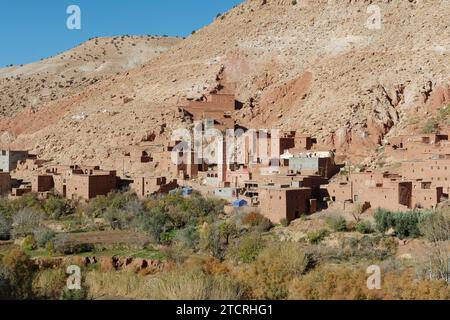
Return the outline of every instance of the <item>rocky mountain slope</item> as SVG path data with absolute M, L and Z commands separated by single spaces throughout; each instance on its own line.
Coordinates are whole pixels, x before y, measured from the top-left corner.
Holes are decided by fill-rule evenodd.
M 83 44 L 68 51 L 47 59 L 34 63 L 0 69 L 0 115 L 11 116 L 25 108 L 37 108 L 41 105 L 78 93 L 87 87 L 115 74 L 134 68 L 155 57 L 182 40 L 175 38 L 162 38 L 151 36 L 119 36 L 112 38 L 98 38 L 92 39 Z
M 30 103 L 24 102 L 26 110 L 18 113 L 21 101 L 11 107 L 2 103 L 4 117 L 0 120 L 1 140 L 12 147 L 30 148 L 41 156 L 62 163 L 73 162 L 111 164 L 115 155 L 127 146 L 137 144 L 151 133 L 168 133 L 184 123 L 176 107 L 185 97 L 199 97 L 217 87 L 217 76 L 223 74 L 228 82 L 235 82 L 237 98 L 245 105 L 237 114 L 240 123 L 251 128 L 268 128 L 297 129 L 317 137 L 320 145 L 327 148 L 334 148 L 350 159 L 361 160 L 370 156 L 388 135 L 419 130 L 424 120 L 450 99 L 450 29 L 448 21 L 450 2 L 437 0 L 383 1 L 353 0 L 349 1 L 250 0 L 217 18 L 214 22 L 145 63 L 130 70 L 121 70 L 84 87 L 69 96 L 62 94 L 46 100 L 39 108 L 31 108 Z M 382 19 L 381 30 L 370 27 L 373 21 L 371 4 L 378 5 Z M 25 102 L 31 95 L 17 94 L 25 97 Z

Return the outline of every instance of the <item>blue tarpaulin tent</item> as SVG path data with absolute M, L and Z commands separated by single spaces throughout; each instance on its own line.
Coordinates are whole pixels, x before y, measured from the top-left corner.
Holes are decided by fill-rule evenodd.
M 247 205 L 248 204 L 246 200 L 240 199 L 236 200 L 233 203 L 233 207 L 242 207 Z

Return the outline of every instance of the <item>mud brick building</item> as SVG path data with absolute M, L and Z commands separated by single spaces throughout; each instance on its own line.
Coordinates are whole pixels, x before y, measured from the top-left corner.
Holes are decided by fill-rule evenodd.
M 235 129 L 235 124 L 234 113 L 237 109 L 238 105 L 234 94 L 224 93 L 216 93 L 197 101 L 187 101 L 185 105 L 179 107 L 179 110 L 189 117 L 194 121 L 204 121 L 205 125 L 205 129 L 214 128 L 221 130 L 228 129 Z
M 0 170 L 4 172 L 10 172 L 16 169 L 18 162 L 21 161 L 26 160 L 28 157 L 28 151 L 3 150 L 0 150 Z
M 41 193 L 53 191 L 58 194 L 70 199 L 80 198 L 88 200 L 100 195 L 105 195 L 117 188 L 118 179 L 115 171 L 100 170 L 100 166 L 91 166 L 93 167 L 73 165 L 71 166 L 56 166 L 49 169 L 46 174 L 36 176 L 32 182 L 32 191 Z
M 433 186 L 443 188 L 443 193 L 447 195 L 447 197 L 450 192 L 450 159 L 444 158 L 438 158 L 434 159 L 430 159 L 422 161 L 408 161 L 402 162 L 400 167 L 399 172 L 405 179 L 409 179 L 413 180 L 422 179 L 426 181 L 430 181 Z
M 258 196 L 260 213 L 275 223 L 280 223 L 284 218 L 289 222 L 298 218 L 303 215 L 311 213 L 311 207 L 310 203 L 312 191 L 311 188 L 295 188 L 288 186 L 260 186 Z M 315 201 L 312 201 L 313 207 L 312 205 L 313 210 L 315 206 Z
M 450 142 L 447 134 L 423 134 L 421 135 L 404 135 L 391 138 L 386 149 L 386 156 L 399 161 L 424 160 L 429 159 L 435 155 L 444 154 L 450 154 Z
M 319 175 L 326 178 L 330 178 L 337 173 L 338 169 L 336 165 L 334 160 L 334 156 L 332 152 L 312 152 L 310 153 L 304 153 L 288 158 L 289 166 L 289 170 L 294 173 L 298 173 L 304 175 Z
M 435 208 L 443 199 L 443 187 L 434 187 L 430 181 L 419 181 L 413 181 L 412 198 L 412 208 Z
M 0 195 L 2 195 L 7 194 L 11 192 L 11 177 L 9 173 L 7 172 L 0 172 Z
M 105 195 L 117 188 L 117 182 L 116 171 L 97 170 L 87 173 L 73 173 L 70 178 L 66 184 L 66 197 L 70 199 L 77 198 L 87 199 L 91 199 L 96 197 L 100 195 Z
M 325 187 L 326 195 L 333 202 L 339 203 L 345 207 L 345 203 L 354 203 L 373 208 L 383 208 L 394 211 L 405 211 L 417 208 L 435 208 L 438 203 L 442 201 L 442 187 L 437 187 L 430 182 L 426 182 L 419 180 L 411 180 L 399 175 L 386 172 L 360 172 L 351 174 L 345 178 L 338 178 L 332 181 Z
M 163 194 L 168 193 L 172 190 L 176 189 L 178 186 L 177 180 L 167 181 L 167 177 L 139 177 L 133 179 L 133 183 L 131 185 L 131 190 L 135 191 L 138 196 L 142 198 L 151 196 L 157 194 Z
M 39 193 L 48 192 L 55 188 L 54 180 L 52 175 L 44 175 L 40 175 L 34 176 L 32 180 L 32 192 Z

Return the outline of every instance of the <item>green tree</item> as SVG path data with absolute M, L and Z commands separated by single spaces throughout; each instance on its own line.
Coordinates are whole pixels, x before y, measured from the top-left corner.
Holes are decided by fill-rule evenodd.
M 374 215 L 375 222 L 376 226 L 375 226 L 377 231 L 384 234 L 388 229 L 394 226 L 394 220 L 393 216 L 391 212 L 383 209 L 378 208 L 375 212 Z
M 74 213 L 74 208 L 68 200 L 54 196 L 52 196 L 44 202 L 43 207 L 44 212 L 48 215 L 47 216 L 52 218 L 53 219 L 58 219 L 64 216 L 66 216 L 70 215 Z

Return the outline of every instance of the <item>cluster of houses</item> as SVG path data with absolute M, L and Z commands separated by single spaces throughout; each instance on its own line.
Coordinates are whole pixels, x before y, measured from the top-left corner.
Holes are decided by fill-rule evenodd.
M 357 206 L 363 209 L 380 207 L 392 210 L 409 210 L 417 208 L 434 208 L 441 202 L 447 199 L 450 191 L 450 142 L 447 135 L 437 134 L 402 136 L 391 139 L 385 150 L 385 156 L 399 164 L 391 171 L 350 171 L 336 163 L 334 152 L 326 150 L 318 150 L 315 139 L 295 131 L 285 131 L 249 130 L 238 125 L 234 117 L 235 112 L 240 106 L 233 93 L 217 92 L 198 100 L 189 100 L 178 110 L 203 133 L 212 128 L 221 131 L 240 129 L 243 134 L 230 140 L 203 137 L 190 144 L 185 144 L 182 139 L 173 139 L 169 142 L 157 141 L 157 135 L 153 134 L 138 145 L 132 147 L 117 159 L 116 170 L 105 170 L 97 166 L 45 166 L 45 162 L 23 151 L 1 150 L 0 161 L 0 193 L 16 197 L 32 192 L 45 197 L 51 194 L 57 194 L 70 199 L 90 199 L 127 186 L 143 197 L 165 194 L 181 188 L 187 196 L 193 188 L 230 201 L 227 210 L 256 210 L 276 223 L 293 220 L 331 205 L 350 210 Z M 14 170 L 27 170 L 33 172 L 33 178 L 28 183 L 11 178 L 10 173 Z M 218 161 L 207 161 L 210 155 Z

